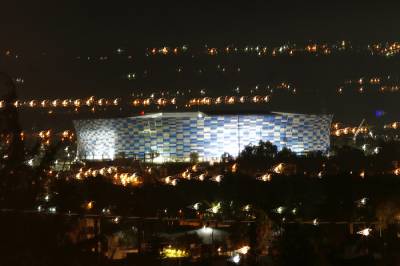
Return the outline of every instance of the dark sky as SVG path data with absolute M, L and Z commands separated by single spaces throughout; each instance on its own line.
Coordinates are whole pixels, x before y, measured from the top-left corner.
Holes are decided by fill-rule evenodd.
M 1 40 L 5 44 L 23 49 L 58 48 L 94 49 L 107 48 L 134 42 L 155 43 L 204 40 L 211 42 L 257 42 L 316 39 L 321 40 L 344 39 L 367 40 L 396 39 L 399 33 L 398 27 L 400 20 L 397 12 L 400 5 L 397 1 L 335 1 L 243 1 L 235 5 L 234 1 L 187 1 L 183 4 L 173 3 L 175 1 L 147 1 L 145 5 L 139 1 L 9 1 L 1 11 L 1 33 L 8 38 Z
M 280 59 L 257 62 L 246 59 L 231 60 L 222 62 L 232 66 L 243 65 L 243 76 L 218 79 L 207 77 L 199 79 L 190 77 L 180 80 L 165 74 L 128 84 L 123 78 L 128 71 L 140 71 L 147 68 L 169 73 L 163 69 L 174 68 L 183 62 L 149 60 L 144 57 L 144 48 L 153 46 L 189 44 L 195 46 L 237 44 L 263 44 L 272 45 L 290 42 L 351 40 L 356 43 L 366 43 L 397 40 L 400 32 L 399 1 L 239 1 L 186 1 L 182 3 L 171 1 L 81 1 L 14 1 L 3 2 L 0 11 L 0 70 L 9 73 L 14 77 L 23 76 L 26 83 L 17 91 L 22 99 L 51 97 L 52 98 L 83 97 L 91 95 L 128 97 L 138 87 L 156 87 L 175 88 L 180 86 L 207 87 L 221 93 L 227 88 L 239 83 L 275 82 L 285 80 L 298 84 L 299 89 L 314 92 L 300 100 L 292 101 L 286 106 L 282 103 L 281 108 L 296 110 L 313 103 L 314 111 L 324 111 L 347 114 L 347 109 L 336 110 L 331 106 L 338 106 L 325 93 L 336 89 L 342 80 L 367 75 L 398 75 L 399 59 L 375 59 L 354 57 L 319 59 Z M 136 56 L 131 64 L 114 60 L 106 66 L 77 62 L 73 60 L 77 55 L 112 55 L 118 47 L 126 48 Z M 378 102 L 373 98 L 357 104 L 351 99 L 342 107 L 350 108 L 356 104 L 363 110 L 353 119 L 358 121 L 359 117 L 371 115 L 376 108 L 386 108 L 387 98 Z M 20 55 L 18 62 L 12 62 L 3 56 L 8 49 Z M 199 67 L 218 63 L 198 61 L 185 63 Z

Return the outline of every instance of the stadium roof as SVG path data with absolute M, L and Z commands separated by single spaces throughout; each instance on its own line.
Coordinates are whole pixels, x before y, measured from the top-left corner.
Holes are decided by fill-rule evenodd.
M 166 118 L 170 117 L 177 118 L 181 117 L 181 118 L 185 117 L 189 118 L 202 117 L 212 115 L 263 115 L 275 115 L 280 114 L 278 115 L 293 114 L 302 114 L 300 113 L 279 112 L 261 111 L 247 111 L 243 112 L 235 111 L 211 111 L 203 112 L 197 111 L 199 112 L 165 112 L 151 113 L 139 116 L 135 116 L 135 117 L 140 118 Z M 308 115 L 324 115 L 322 114 L 305 114 Z

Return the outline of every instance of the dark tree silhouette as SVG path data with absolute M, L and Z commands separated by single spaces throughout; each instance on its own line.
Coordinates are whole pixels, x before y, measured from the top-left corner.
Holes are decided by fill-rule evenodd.
M 270 142 L 265 142 L 261 141 L 256 145 L 247 145 L 239 155 L 237 160 L 241 167 L 242 168 L 246 169 L 246 168 L 255 170 L 256 169 L 265 169 L 271 167 L 273 161 L 277 154 L 277 147 Z
M 290 163 L 295 161 L 297 157 L 296 154 L 289 149 L 285 147 L 280 151 L 278 152 L 276 156 L 276 160 L 277 162 Z
M 0 111 L 0 133 L 8 142 L 4 149 L 3 153 L 6 157 L 5 167 L 5 171 L 9 170 L 14 167 L 18 164 L 20 164 L 24 156 L 23 144 L 20 136 L 21 132 L 21 128 L 19 124 L 18 113 L 14 103 L 17 99 L 16 88 L 12 80 L 8 75 L 4 73 L 0 73 L 0 100 L 4 106 Z
M 336 155 L 334 159 L 333 160 L 334 163 L 336 163 L 339 169 L 339 172 L 345 173 L 349 173 L 351 171 L 355 173 L 359 172 L 366 167 L 366 158 L 362 150 L 348 146 L 344 146 L 336 150 Z
M 6 207 L 23 208 L 31 208 L 35 203 L 37 196 L 45 190 L 51 178 L 47 173 L 54 158 L 56 153 L 68 143 L 64 141 L 55 142 L 44 149 L 41 149 L 41 145 L 39 141 L 29 149 L 25 147 L 21 135 L 21 128 L 19 122 L 18 112 L 14 103 L 17 99 L 17 95 L 15 86 L 11 78 L 6 74 L 0 72 L 0 100 L 3 106 L 0 110 L 0 134 L 3 138 L 0 140 L 6 144 L 2 146 L 0 161 L 0 206 Z M 25 162 L 35 156 L 39 157 L 40 160 L 37 167 L 30 167 Z

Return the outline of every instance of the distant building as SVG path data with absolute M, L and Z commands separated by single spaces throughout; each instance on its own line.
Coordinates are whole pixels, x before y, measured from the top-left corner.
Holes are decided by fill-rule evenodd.
M 253 114 L 207 114 L 200 112 L 182 112 L 180 113 L 157 113 L 127 118 L 80 120 L 74 121 L 77 137 L 78 155 L 80 159 L 95 160 L 112 160 L 117 157 L 134 158 L 150 160 L 155 162 L 176 161 L 189 161 L 191 153 L 196 153 L 201 161 L 219 160 L 221 155 L 226 152 L 236 157 L 246 145 L 255 145 L 260 141 L 270 141 L 280 149 L 286 147 L 297 153 L 305 153 L 313 151 L 328 151 L 330 144 L 330 131 L 332 115 L 318 115 L 283 113 Z

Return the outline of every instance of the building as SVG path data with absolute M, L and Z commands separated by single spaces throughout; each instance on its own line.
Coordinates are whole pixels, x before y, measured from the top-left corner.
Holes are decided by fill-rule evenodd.
M 251 114 L 207 114 L 200 112 L 182 112 L 178 113 L 157 113 L 125 118 L 81 120 L 74 121 L 77 137 L 78 156 L 82 159 L 93 160 L 112 159 L 119 157 L 144 159 L 156 162 L 175 161 L 188 161 L 191 153 L 196 153 L 201 161 L 219 160 L 224 152 L 236 156 L 245 146 L 257 144 L 261 140 L 271 142 L 280 149 L 286 147 L 297 153 L 305 153 L 313 151 L 328 151 L 330 144 L 330 131 L 332 115 L 317 115 L 285 113 Z

